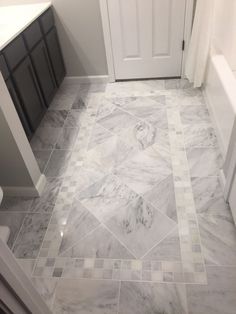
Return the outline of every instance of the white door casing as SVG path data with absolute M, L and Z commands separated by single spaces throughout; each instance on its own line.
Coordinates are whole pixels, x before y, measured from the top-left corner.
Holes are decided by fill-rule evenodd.
M 111 82 L 117 79 L 152 78 L 159 77 L 173 77 L 182 75 L 184 66 L 183 61 L 187 50 L 191 32 L 193 12 L 194 0 L 100 0 L 100 4 L 108 68 L 109 77 Z M 182 41 L 185 40 L 185 52 L 182 51 Z

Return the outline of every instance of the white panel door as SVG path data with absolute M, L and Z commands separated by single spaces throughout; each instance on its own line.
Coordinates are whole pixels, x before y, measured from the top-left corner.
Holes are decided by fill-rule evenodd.
M 112 46 L 116 79 L 148 78 L 169 77 L 180 76 L 181 72 L 183 52 L 182 45 L 184 34 L 185 12 L 186 0 L 107 0 L 110 23 Z

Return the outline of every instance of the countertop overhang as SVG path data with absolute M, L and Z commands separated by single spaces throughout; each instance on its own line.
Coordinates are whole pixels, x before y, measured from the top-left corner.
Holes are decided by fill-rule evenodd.
M 6 6 L 0 6 L 0 52 L 4 48 L 15 38 L 31 24 L 35 20 L 44 12 L 51 6 L 51 2 L 43 2 L 45 3 L 29 4 L 14 5 Z

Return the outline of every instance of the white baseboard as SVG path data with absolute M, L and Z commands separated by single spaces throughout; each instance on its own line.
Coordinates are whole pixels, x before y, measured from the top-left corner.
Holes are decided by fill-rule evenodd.
M 46 184 L 46 179 L 45 175 L 42 174 L 39 179 L 36 185 L 31 187 L 27 187 L 23 186 L 23 187 L 16 186 L 14 187 L 2 186 L 3 194 L 3 195 L 7 196 L 18 197 L 37 197 L 41 196 L 43 191 Z
M 67 83 L 81 84 L 98 83 L 96 84 L 108 83 L 109 81 L 109 76 L 107 75 L 99 75 L 97 76 L 66 76 L 64 82 Z

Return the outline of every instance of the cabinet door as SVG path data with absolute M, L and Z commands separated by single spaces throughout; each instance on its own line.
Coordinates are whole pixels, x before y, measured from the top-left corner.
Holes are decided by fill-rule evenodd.
M 32 130 L 35 131 L 41 120 L 46 110 L 43 99 L 37 80 L 32 64 L 28 56 L 16 69 L 13 73 L 13 76 L 22 105 L 23 109 L 26 114 L 31 126 Z
M 65 68 L 63 58 L 59 41 L 57 33 L 55 26 L 46 36 L 46 42 L 49 54 L 53 68 L 53 69 L 58 86 L 60 85 L 63 80 L 65 76 Z
M 32 60 L 41 89 L 47 106 L 49 106 L 50 102 L 51 102 L 56 91 L 57 87 L 54 77 L 53 71 L 51 65 L 47 51 L 44 41 L 42 41 L 32 50 L 31 55 Z
M 6 85 L 10 94 L 16 110 L 21 121 L 23 127 L 28 138 L 29 139 L 31 139 L 32 135 L 32 133 L 26 116 L 22 108 L 20 101 L 16 92 L 13 84 L 10 78 L 6 81 Z

